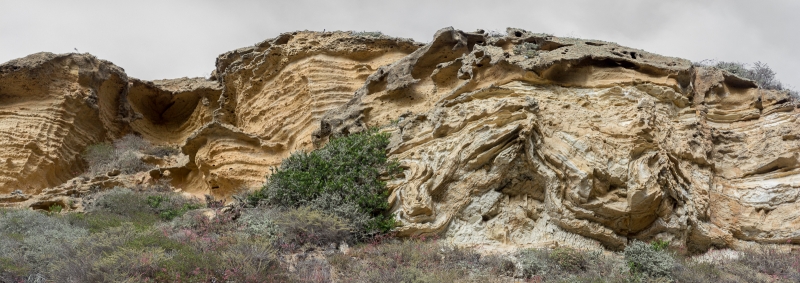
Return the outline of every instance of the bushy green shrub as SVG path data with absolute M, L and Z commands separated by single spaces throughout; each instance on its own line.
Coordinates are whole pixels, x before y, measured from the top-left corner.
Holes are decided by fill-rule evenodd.
M 656 250 L 653 245 L 649 245 L 639 241 L 634 241 L 624 249 L 624 256 L 629 266 L 632 273 L 637 274 L 643 274 L 653 278 L 666 277 L 670 277 L 675 266 L 675 259 L 664 250 Z
M 670 243 L 669 241 L 658 239 L 656 239 L 650 243 L 652 249 L 656 251 L 664 251 L 669 247 Z
M 389 231 L 394 227 L 394 218 L 386 213 L 388 207 L 386 183 L 380 179 L 382 173 L 393 175 L 400 171 L 399 164 L 387 158 L 386 151 L 390 135 L 386 133 L 379 133 L 377 129 L 367 131 L 333 139 L 321 149 L 310 152 L 298 152 L 283 160 L 279 168 L 274 169 L 263 189 L 247 197 L 251 204 L 256 204 L 262 201 L 269 205 L 293 208 L 305 207 L 335 215 L 354 225 L 353 232 L 357 238 L 362 238 L 370 234 Z

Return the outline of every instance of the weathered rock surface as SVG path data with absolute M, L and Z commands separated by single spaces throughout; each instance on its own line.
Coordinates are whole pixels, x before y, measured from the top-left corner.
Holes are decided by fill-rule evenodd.
M 57 55 L 49 53 L 37 53 L 24 58 L 13 60 L 0 66 L 0 164 L 0 194 L 7 194 L 19 189 L 27 194 L 37 194 L 45 188 L 58 186 L 82 172 L 84 166 L 80 154 L 86 146 L 107 139 L 127 130 L 127 123 L 134 114 L 121 100 L 125 98 L 128 78 L 122 69 L 106 61 L 96 59 L 92 56 L 73 54 Z
M 716 69 L 691 66 L 691 62 L 601 41 L 561 38 L 509 28 L 507 36 L 489 36 L 481 31 L 472 33 L 447 28 L 439 31 L 428 45 L 389 37 L 370 38 L 342 32 L 294 32 L 219 56 L 212 79 L 179 79 L 149 82 L 128 78 L 119 67 L 87 55 L 36 54 L 0 65 L 0 149 L 0 190 L 0 202 L 42 207 L 99 187 L 153 182 L 168 175 L 173 185 L 187 193 L 226 197 L 240 189 L 259 187 L 269 170 L 292 152 L 322 146 L 329 138 L 378 126 L 393 134 L 389 153 L 403 164 L 404 176 L 390 181 L 392 209 L 402 225 L 397 231 L 403 235 L 441 233 L 458 244 L 477 244 L 602 246 L 617 250 L 633 239 L 663 238 L 701 250 L 714 246 L 738 247 L 755 243 L 800 243 L 800 132 L 795 125 L 800 112 L 787 93 L 760 89 L 752 82 Z M 116 176 L 93 179 L 78 177 L 85 165 L 79 155 L 88 145 L 117 137 L 132 131 L 155 143 L 180 145 L 186 162 L 164 164 L 144 177 Z

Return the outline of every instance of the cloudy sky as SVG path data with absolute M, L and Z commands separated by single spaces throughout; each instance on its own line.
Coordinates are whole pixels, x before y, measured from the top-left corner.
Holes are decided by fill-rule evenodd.
M 498 30 L 512 27 L 564 36 L 606 40 L 660 54 L 685 58 L 695 61 L 706 59 L 746 62 L 762 61 L 770 65 L 782 82 L 800 88 L 800 16 L 800 0 L 750 1 L 729 0 L 707 1 L 672 0 L 666 1 L 597 1 L 501 1 L 497 0 L 419 1 L 412 0 L 390 1 L 369 0 L 331 1 L 251 1 L 204 1 L 198 0 L 176 1 L 74 1 L 0 0 L 0 61 L 6 61 L 40 51 L 59 53 L 74 52 L 88 52 L 123 67 L 131 77 L 154 79 L 209 75 L 218 54 L 255 43 L 287 31 L 302 30 L 378 30 L 393 36 L 413 38 L 422 42 L 428 42 L 436 30 L 449 26 L 468 31 L 479 29 Z

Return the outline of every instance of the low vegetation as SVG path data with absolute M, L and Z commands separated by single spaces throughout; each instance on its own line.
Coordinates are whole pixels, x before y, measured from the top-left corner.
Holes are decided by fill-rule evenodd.
M 380 31 L 353 31 L 352 30 L 351 35 L 358 37 L 375 38 L 387 38 L 390 37 L 386 35 Z
M 154 167 L 142 161 L 141 155 L 151 155 L 161 157 L 178 154 L 178 150 L 174 148 L 166 146 L 155 146 L 150 143 L 139 136 L 129 134 L 112 143 L 101 143 L 93 145 L 87 147 L 82 156 L 89 166 L 87 173 L 92 176 L 100 175 L 117 170 L 122 174 L 131 174 L 148 170 Z
M 398 239 L 389 234 L 349 247 L 333 244 L 350 235 L 340 222 L 308 209 L 241 208 L 236 211 L 203 208 L 190 210 L 168 221 L 148 204 L 148 194 L 132 191 L 135 205 L 119 208 L 100 206 L 84 213 L 57 214 L 30 210 L 0 210 L 0 282 L 333 282 L 423 282 L 586 282 L 798 282 L 800 278 L 800 254 L 772 248 L 735 252 L 735 257 L 723 257 L 713 260 L 682 256 L 679 247 L 660 248 L 656 245 L 634 242 L 622 253 L 578 250 L 564 247 L 553 249 L 528 249 L 510 254 L 483 254 L 472 248 L 457 248 L 433 239 L 417 238 Z M 119 189 L 99 196 L 97 201 L 106 202 L 127 194 L 126 190 Z M 181 210 L 183 206 L 174 201 L 160 209 Z M 143 212 L 130 209 L 134 207 L 144 208 Z
M 390 229 L 394 224 L 387 213 L 385 184 L 380 178 L 398 172 L 398 164 L 386 157 L 387 135 L 373 130 L 336 139 L 318 151 L 296 153 L 277 168 L 262 189 L 229 206 L 223 206 L 209 197 L 206 202 L 156 187 L 140 189 L 117 188 L 84 197 L 85 212 L 63 212 L 55 205 L 44 211 L 21 209 L 0 209 L 0 282 L 374 282 L 741 282 L 800 282 L 800 253 L 773 248 L 728 252 L 725 257 L 687 256 L 684 248 L 662 241 L 647 243 L 634 241 L 620 253 L 581 250 L 564 247 L 552 249 L 526 249 L 511 253 L 483 253 L 478 249 L 452 246 L 432 237 L 396 238 Z
M 403 241 L 388 241 L 365 244 L 351 250 L 348 254 L 334 253 L 326 257 L 327 261 L 336 272 L 341 282 L 488 282 L 510 281 L 514 272 L 514 262 L 508 257 L 490 255 L 484 256 L 471 249 L 456 248 L 441 244 L 434 239 L 413 238 Z

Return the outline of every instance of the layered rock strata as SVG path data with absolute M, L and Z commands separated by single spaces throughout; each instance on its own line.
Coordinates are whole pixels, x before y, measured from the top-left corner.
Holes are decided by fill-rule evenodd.
M 388 124 L 394 139 L 389 153 L 404 165 L 404 177 L 391 182 L 393 210 L 402 224 L 400 234 L 443 233 L 458 243 L 533 245 L 560 243 L 576 246 L 599 245 L 619 250 L 630 240 L 668 239 L 700 250 L 713 246 L 747 245 L 752 242 L 786 243 L 800 240 L 797 152 L 798 148 L 796 120 L 799 112 L 786 93 L 760 89 L 752 82 L 715 69 L 694 67 L 686 60 L 662 56 L 605 42 L 560 38 L 513 29 L 504 38 L 445 29 L 438 32 L 431 43 L 399 61 L 376 71 L 348 104 L 327 114 L 314 138 L 320 142 L 332 135 L 358 131 L 370 126 Z M 514 46 L 534 46 L 532 52 Z
M 402 235 L 439 233 L 460 244 L 479 244 L 600 246 L 619 250 L 631 240 L 667 239 L 697 249 L 765 243 L 796 243 L 800 241 L 799 162 L 800 131 L 795 126 L 800 112 L 787 93 L 759 89 L 755 83 L 714 68 L 694 67 L 688 60 L 662 56 L 608 42 L 556 37 L 511 28 L 502 36 L 444 28 L 427 44 L 386 37 L 366 37 L 343 32 L 294 32 L 219 56 L 212 79 L 181 79 L 147 82 L 127 77 L 119 67 L 87 55 L 36 54 L 0 65 L 0 146 L 16 150 L 0 151 L 0 193 L 20 192 L 0 197 L 0 201 L 40 207 L 49 203 L 35 196 L 62 197 L 69 192 L 76 195 L 93 187 L 154 181 L 168 176 L 174 186 L 190 194 L 226 197 L 239 190 L 259 187 L 269 170 L 292 152 L 322 146 L 329 138 L 378 126 L 393 134 L 389 154 L 403 165 L 404 173 L 390 181 L 392 211 L 402 225 L 396 229 Z M 134 132 L 155 143 L 181 146 L 183 157 L 164 164 L 142 177 L 76 178 L 86 166 L 79 156 L 86 146 Z

